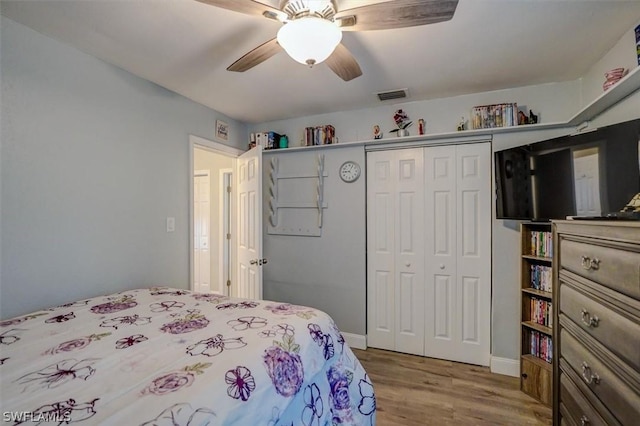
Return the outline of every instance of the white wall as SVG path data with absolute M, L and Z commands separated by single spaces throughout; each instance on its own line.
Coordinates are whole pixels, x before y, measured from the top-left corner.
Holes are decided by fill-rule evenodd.
M 538 115 L 541 123 L 566 121 L 578 110 L 580 102 L 580 81 L 531 86 L 426 101 L 397 103 L 381 103 L 380 107 L 375 108 L 338 112 L 249 125 L 249 132 L 272 131 L 289 135 L 290 146 L 302 146 L 304 127 L 331 124 L 336 128 L 336 134 L 341 142 L 373 139 L 372 132 L 374 124 L 380 125 L 386 139 L 393 139 L 395 134 L 388 133 L 395 127 L 392 117 L 395 110 L 402 107 L 414 122 L 413 126 L 409 128 L 411 135 L 418 135 L 417 121 L 420 117 L 426 120 L 426 134 L 444 133 L 454 131 L 462 116 L 468 121 L 472 106 L 506 102 L 517 102 L 520 107 L 533 110 Z
M 143 286 L 166 285 L 184 288 L 188 287 L 188 135 L 193 134 L 213 138 L 216 117 L 225 119 L 231 125 L 232 145 L 244 147 L 246 139 L 245 126 L 207 108 L 2 17 L 0 23 L 2 103 L 1 154 L 1 260 L 0 317 L 6 318 L 76 299 Z M 176 232 L 165 233 L 166 216 L 176 217 Z
M 605 81 L 605 72 L 615 68 L 625 68 L 631 71 L 638 67 L 638 63 L 636 49 L 635 34 L 634 30 L 636 26 L 640 24 L 640 19 L 634 27 L 627 31 L 609 51 L 599 61 L 594 64 L 581 80 L 581 106 L 585 106 L 598 97 L 603 94 L 603 84 Z
M 223 237 L 220 233 L 220 193 L 220 175 L 219 171 L 222 169 L 232 169 L 235 159 L 224 155 L 201 149 L 194 149 L 194 171 L 208 170 L 210 173 L 210 269 L 211 290 L 223 292 L 222 284 L 219 279 L 220 267 L 219 261 L 222 256 L 220 249 L 220 241 Z

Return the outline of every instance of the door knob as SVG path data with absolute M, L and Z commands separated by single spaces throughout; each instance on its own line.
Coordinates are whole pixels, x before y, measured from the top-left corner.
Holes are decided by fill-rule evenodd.
M 249 261 L 250 265 L 253 265 L 258 264 L 258 260 L 256 259 L 252 259 Z
M 445 265 L 444 264 L 440 264 L 439 267 L 442 271 L 443 270 L 445 269 Z
M 406 263 L 405 261 L 405 266 L 408 267 L 412 266 L 411 265 L 411 263 L 407 261 Z

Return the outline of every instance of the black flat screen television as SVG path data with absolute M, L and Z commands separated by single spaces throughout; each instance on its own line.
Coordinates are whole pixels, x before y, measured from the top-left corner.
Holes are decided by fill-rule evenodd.
M 570 216 L 577 218 L 623 218 L 618 212 L 640 191 L 640 159 L 639 155 L 640 133 L 640 119 L 638 119 L 592 130 L 495 152 L 496 206 L 496 218 L 501 219 L 540 220 L 563 219 Z

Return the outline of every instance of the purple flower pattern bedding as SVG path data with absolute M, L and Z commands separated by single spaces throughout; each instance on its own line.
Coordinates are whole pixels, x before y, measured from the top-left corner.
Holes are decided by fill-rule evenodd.
M 375 425 L 376 406 L 372 383 L 331 318 L 323 312 L 308 307 L 265 301 L 246 300 L 161 287 L 128 291 L 73 303 L 0 322 L 0 401 L 4 422 L 18 424 L 215 425 L 316 426 L 325 425 Z

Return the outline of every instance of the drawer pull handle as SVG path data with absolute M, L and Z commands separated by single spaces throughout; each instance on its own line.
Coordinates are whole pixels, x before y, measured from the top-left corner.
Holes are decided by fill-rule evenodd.
M 589 327 L 597 327 L 599 323 L 599 318 L 595 315 L 591 316 L 589 312 L 585 309 L 583 308 L 581 311 L 583 324 L 584 324 Z
M 590 424 L 590 422 L 587 416 L 586 415 L 582 415 L 580 419 L 580 422 L 581 426 L 586 426 Z
M 598 384 L 600 379 L 598 374 L 592 372 L 591 368 L 586 362 L 582 362 L 582 376 L 586 383 L 589 384 Z
M 591 258 L 585 255 L 581 256 L 581 264 L 584 269 L 589 270 L 598 270 L 601 261 L 597 258 Z

